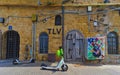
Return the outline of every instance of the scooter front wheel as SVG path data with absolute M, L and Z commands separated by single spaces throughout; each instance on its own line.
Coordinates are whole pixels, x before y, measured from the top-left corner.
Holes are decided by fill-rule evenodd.
M 68 66 L 65 64 L 64 63 L 61 67 L 62 71 L 67 71 L 68 70 Z
M 13 62 L 13 65 L 17 65 L 18 64 L 16 60 L 13 60 L 12 64 Z

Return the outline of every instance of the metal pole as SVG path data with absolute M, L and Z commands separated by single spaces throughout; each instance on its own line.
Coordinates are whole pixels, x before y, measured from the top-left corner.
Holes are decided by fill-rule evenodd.
M 64 51 L 64 6 L 62 6 L 62 47 Z
M 34 58 L 34 38 L 33 40 L 34 36 L 33 38 L 34 34 L 33 35 L 34 31 L 34 24 L 32 22 L 32 58 Z
M 0 59 L 2 59 L 2 31 L 0 29 L 0 54 L 1 52 L 0 56 L 1 58 Z
M 34 28 L 34 59 L 36 59 L 36 25 L 37 23 L 35 21 Z
M 32 24 L 32 52 L 33 52 L 32 56 L 33 54 L 32 58 L 35 59 L 35 56 L 36 52 L 35 54 L 36 50 L 36 23 L 34 21 Z
M 88 30 L 90 33 L 90 24 L 91 14 L 90 16 L 91 12 L 88 12 Z

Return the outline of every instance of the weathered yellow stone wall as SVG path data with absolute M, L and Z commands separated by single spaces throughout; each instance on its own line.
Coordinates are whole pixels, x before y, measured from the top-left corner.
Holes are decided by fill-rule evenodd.
M 34 14 L 38 14 L 39 15 L 38 19 L 39 21 L 47 17 L 52 16 L 46 23 L 40 22 L 37 23 L 36 34 L 36 58 L 37 60 L 41 60 L 43 56 L 46 57 L 46 61 L 47 59 L 47 54 L 40 54 L 39 51 L 39 37 L 40 33 L 44 32 L 48 33 L 49 37 L 49 45 L 48 49 L 49 53 L 55 53 L 58 48 L 62 45 L 62 30 L 59 35 L 58 33 L 57 35 L 56 29 L 60 29 L 63 27 L 59 26 L 55 26 L 55 15 L 57 15 L 60 10 L 61 12 L 61 7 L 54 7 L 44 6 L 38 7 L 16 6 L 0 6 L 0 17 L 4 17 L 7 21 L 8 16 L 16 16 L 14 17 L 9 17 L 9 23 L 6 22 L 5 25 L 1 24 L 0 25 L 0 30 L 2 30 L 2 34 L 4 34 L 7 30 L 8 32 L 8 27 L 9 25 L 13 26 L 13 30 L 17 31 L 19 33 L 20 37 L 20 59 L 24 59 L 25 47 L 25 45 L 30 44 L 31 46 L 32 42 L 32 22 L 31 18 L 19 18 L 22 17 L 31 17 L 33 13 Z M 104 31 L 97 32 L 95 27 L 93 26 L 93 22 L 90 22 L 90 26 L 88 26 L 88 17 L 87 15 L 75 14 L 65 14 L 64 25 L 65 23 L 65 35 L 63 36 L 66 36 L 69 31 L 74 30 L 78 30 L 83 34 L 85 38 L 90 37 L 94 37 L 98 34 L 103 34 L 105 35 Z M 108 15 L 110 19 L 110 24 L 111 22 L 108 33 L 112 31 L 114 31 L 118 33 L 118 36 L 120 36 L 119 31 L 120 31 L 119 20 L 120 19 L 119 12 L 117 11 L 112 11 L 114 12 L 109 12 Z M 4 5 L 11 4 L 25 4 L 25 5 L 29 4 L 33 5 L 37 5 L 38 0 L 17 0 L 19 1 L 11 0 L 1 0 L 0 3 L 1 4 L 6 4 Z M 65 10 L 78 10 L 87 12 L 86 11 L 87 7 L 65 7 Z M 96 19 L 97 15 L 95 14 L 96 15 L 91 15 L 92 20 L 93 19 Z M 52 29 L 50 34 L 49 35 L 48 29 Z M 94 8 L 93 6 L 93 11 L 96 11 L 97 8 Z M 41 0 L 41 2 L 45 3 L 45 0 Z M 3 57 L 5 60 L 5 52 L 4 53 Z M 100 26 L 100 29 L 103 29 L 103 26 Z M 3 51 L 6 51 L 3 47 L 2 49 Z M 52 34 L 53 32 L 53 28 L 54 30 L 54 34 Z M 119 44 L 119 49 L 120 49 L 120 45 Z M 52 0 L 55 1 L 57 0 Z M 101 0 L 96 0 L 99 1 Z M 90 27 L 90 31 L 89 29 Z M 120 54 L 120 50 L 119 51 Z
M 118 50 L 120 54 L 120 20 L 119 22 L 120 16 L 119 11 L 113 11 L 115 12 L 111 12 L 112 18 L 111 16 L 111 21 L 112 25 L 110 27 L 109 32 L 113 31 L 117 33 L 118 35 L 118 44 L 119 50 Z
M 93 3 L 104 3 L 104 0 L 72 0 L 73 2 L 78 3 L 84 4 L 84 3 L 88 4 L 88 3 L 92 4 Z M 115 3 L 120 2 L 119 0 L 109 0 L 111 4 L 112 3 Z
M 38 14 L 38 20 L 40 21 L 45 18 L 51 16 L 52 16 L 46 23 L 40 22 L 37 23 L 36 28 L 36 56 L 37 60 L 41 60 L 43 55 L 44 56 L 47 58 L 47 54 L 40 54 L 39 51 L 39 37 L 40 33 L 44 32 L 48 33 L 49 36 L 49 45 L 48 49 L 49 47 L 48 53 L 56 53 L 56 49 L 57 51 L 60 45 L 61 47 L 62 43 L 62 31 L 61 26 L 55 26 L 55 21 L 54 23 L 55 17 L 57 14 L 49 11 L 60 10 L 61 10 L 61 7 L 54 7 L 56 8 L 50 7 L 43 7 L 36 9 L 38 8 L 34 8 L 30 7 L 31 8 L 25 7 L 2 7 L 0 8 L 2 12 L 0 12 L 0 16 L 5 18 L 6 20 L 8 19 L 9 20 L 8 23 L 6 21 L 5 25 L 1 24 L 0 25 L 0 30 L 1 28 L 3 35 L 7 30 L 8 32 L 8 27 L 10 24 L 13 28 L 13 30 L 17 31 L 19 33 L 20 37 L 20 58 L 21 60 L 25 59 L 25 47 L 27 44 L 32 45 L 32 22 L 31 18 L 20 18 L 23 17 L 31 17 L 33 13 L 34 14 Z M 3 46 L 2 51 L 3 53 L 2 58 L 3 59 L 7 58 L 6 57 L 6 50 Z M 50 35 L 48 32 L 48 29 L 52 29 Z M 57 33 L 56 29 L 60 30 L 60 34 Z M 52 34 L 53 32 L 53 28 L 54 30 L 54 34 Z M 10 16 L 9 19 L 8 18 L 8 16 Z M 27 57 L 30 58 L 30 56 Z
M 71 0 L 76 3 L 82 3 L 80 4 L 87 3 L 85 4 L 92 3 L 103 3 L 103 0 Z
M 31 5 L 35 6 L 39 5 L 39 0 L 16 0 L 18 1 L 14 0 L 0 0 L 0 5 Z M 57 4 L 55 5 L 60 4 L 62 3 L 62 0 L 40 0 L 40 3 L 43 5 L 54 5 Z
M 0 7 L 1 12 L 0 13 L 0 17 L 6 18 L 4 19 L 9 21 L 8 22 L 7 24 L 7 22 L 3 25 L 4 24 L 0 24 L 0 29 L 2 30 L 2 34 L 4 34 L 7 30 L 8 32 L 8 27 L 10 24 L 13 28 L 13 30 L 17 31 L 19 33 L 20 37 L 20 58 L 23 58 L 24 56 L 25 45 L 27 44 L 31 44 L 32 43 L 31 39 L 32 41 L 32 35 L 31 37 L 32 33 L 32 23 L 31 18 L 19 18 L 22 17 L 31 17 L 32 15 L 32 14 L 36 13 L 35 10 L 35 8 L 30 8 L 30 11 L 28 8 L 24 7 L 25 8 L 21 7 Z M 9 20 L 8 17 L 9 16 L 15 16 L 13 17 L 9 17 Z M 6 55 L 4 55 L 3 57 L 4 59 Z M 4 51 L 7 51 L 3 49 L 1 49 Z
M 36 33 L 37 31 L 36 37 L 36 41 L 37 53 L 35 54 L 37 54 L 36 58 L 39 60 L 43 59 L 42 58 L 42 56 L 46 57 L 47 60 L 47 54 L 40 54 L 39 51 L 39 37 L 40 33 L 45 32 L 49 35 L 49 43 L 48 47 L 49 45 L 48 50 L 49 48 L 48 53 L 56 53 L 56 49 L 57 50 L 60 48 L 58 47 L 62 45 L 62 27 L 60 26 L 56 26 L 55 23 L 55 17 L 58 13 L 55 11 L 61 11 L 61 7 L 53 7 L 55 8 L 52 7 L 48 8 L 50 7 L 43 8 L 45 7 L 41 8 L 40 8 L 38 13 L 40 17 L 39 16 L 39 20 L 43 19 L 47 17 L 51 16 L 50 20 L 49 18 L 47 22 L 43 23 L 44 22 L 38 22 L 37 25 Z M 61 30 L 60 34 L 57 33 L 56 29 Z M 50 35 L 48 29 L 51 29 Z M 45 14 L 45 16 L 41 15 L 41 13 Z
M 90 22 L 90 24 L 88 27 L 88 15 L 84 13 L 84 12 L 88 11 L 86 9 L 86 7 L 80 8 L 82 7 L 72 7 L 74 8 L 70 7 L 66 7 L 65 10 L 73 10 L 70 12 L 78 10 L 81 11 L 83 11 L 83 13 L 79 14 L 75 14 L 71 13 L 69 14 L 65 14 L 65 22 L 64 20 L 65 24 L 65 36 L 67 33 L 68 32 L 72 30 L 79 30 L 84 36 L 85 37 L 91 37 L 96 35 L 96 32 L 95 32 L 93 27 L 93 23 Z M 94 15 L 92 16 L 91 17 L 91 18 L 95 16 Z
M 95 37 L 97 33 L 94 29 L 96 29 L 93 26 L 93 22 L 90 22 L 90 27 L 88 27 L 88 17 L 85 13 L 84 15 L 79 14 L 75 14 L 69 13 L 71 14 L 65 14 L 64 23 L 65 21 L 64 26 L 64 38 L 65 38 L 68 32 L 72 30 L 77 30 L 81 32 L 83 34 L 84 38 L 91 37 Z M 53 16 L 51 19 L 47 19 L 49 20 L 45 23 L 41 22 L 38 22 L 37 27 L 37 36 L 36 34 L 37 38 L 36 36 L 37 40 L 36 39 L 37 46 L 36 44 L 37 48 L 37 59 L 40 60 L 42 59 L 42 55 L 43 56 L 47 58 L 47 54 L 40 54 L 39 51 L 39 36 L 41 32 L 47 32 L 48 34 L 48 30 L 47 30 L 48 28 L 55 29 L 60 29 L 63 27 L 59 26 L 55 26 L 55 18 L 56 12 L 61 11 L 61 7 L 51 8 L 49 7 L 48 9 L 46 6 L 46 9 L 41 10 L 43 11 L 40 10 L 41 9 L 43 8 L 40 8 L 39 10 L 40 14 L 39 12 L 39 16 L 42 12 L 43 13 L 47 15 L 45 16 L 40 15 L 42 16 L 38 18 L 42 19 L 46 17 Z M 62 45 L 62 31 L 60 35 L 56 34 L 49 34 L 49 53 L 56 53 L 56 51 L 59 47 L 60 46 Z M 81 10 L 86 12 L 86 7 L 65 7 L 65 10 L 73 10 L 71 11 L 77 10 Z M 96 17 L 96 15 L 92 15 L 91 18 Z M 50 12 L 53 11 L 52 13 Z
M 0 5 L 9 5 L 7 6 L 12 5 L 23 5 L 28 6 L 26 5 L 33 6 L 38 6 L 40 2 L 42 5 L 61 5 L 63 0 L 16 0 L 18 1 L 14 0 L 0 0 Z M 98 4 L 96 3 L 100 4 L 98 3 L 104 3 L 104 0 L 66 0 L 64 1 L 68 4 L 77 4 L 75 3 L 80 4 L 84 4 L 82 5 L 87 4 Z M 119 3 L 120 1 L 118 0 L 110 0 L 110 3 Z

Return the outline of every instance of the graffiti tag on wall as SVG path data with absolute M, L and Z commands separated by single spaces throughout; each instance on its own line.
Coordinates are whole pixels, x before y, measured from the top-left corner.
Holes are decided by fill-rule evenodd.
M 103 59 L 104 59 L 105 55 L 105 37 L 94 37 L 92 38 L 87 38 L 87 45 L 88 43 L 87 48 L 87 59 L 90 60 Z

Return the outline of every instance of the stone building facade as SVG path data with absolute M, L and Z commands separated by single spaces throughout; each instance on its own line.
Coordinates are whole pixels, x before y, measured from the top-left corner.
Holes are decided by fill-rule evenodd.
M 120 15 L 119 0 L 109 0 L 109 2 L 108 3 L 103 0 L 95 0 L 97 1 L 91 0 L 87 1 L 87 0 L 58 0 L 27 0 L 16 0 L 18 1 L 10 0 L 1 0 L 0 3 L 0 17 L 4 22 L 5 23 L 0 23 L 0 59 L 5 59 L 18 58 L 21 60 L 27 60 L 31 58 L 32 55 L 36 60 L 40 61 L 42 60 L 46 60 L 49 58 L 49 54 L 55 54 L 59 47 L 63 45 L 65 53 L 64 54 L 65 60 L 70 61 L 75 61 L 80 60 L 80 62 L 84 62 L 88 60 L 85 59 L 85 42 L 86 38 L 90 37 L 105 36 L 106 36 L 106 50 L 105 54 L 106 54 L 104 61 L 106 63 L 116 63 L 114 64 L 120 63 L 120 57 L 119 34 L 120 28 L 119 23 Z M 81 52 L 78 59 L 76 56 L 72 57 L 74 51 L 74 53 Z M 32 19 L 37 16 L 37 21 L 35 22 L 34 23 Z M 69 36 L 73 36 L 71 35 L 75 35 L 72 40 L 67 37 Z M 67 45 L 71 43 L 75 43 L 77 45 L 75 46 L 71 45 L 69 46 Z M 96 20 L 99 24 L 97 26 L 93 24 Z M 67 50 L 72 47 L 73 50 L 69 51 Z M 79 47 L 78 51 L 75 51 L 76 47 Z M 92 10 L 88 11 L 89 5 Z M 53 57 L 57 59 L 59 58 L 55 57 Z

